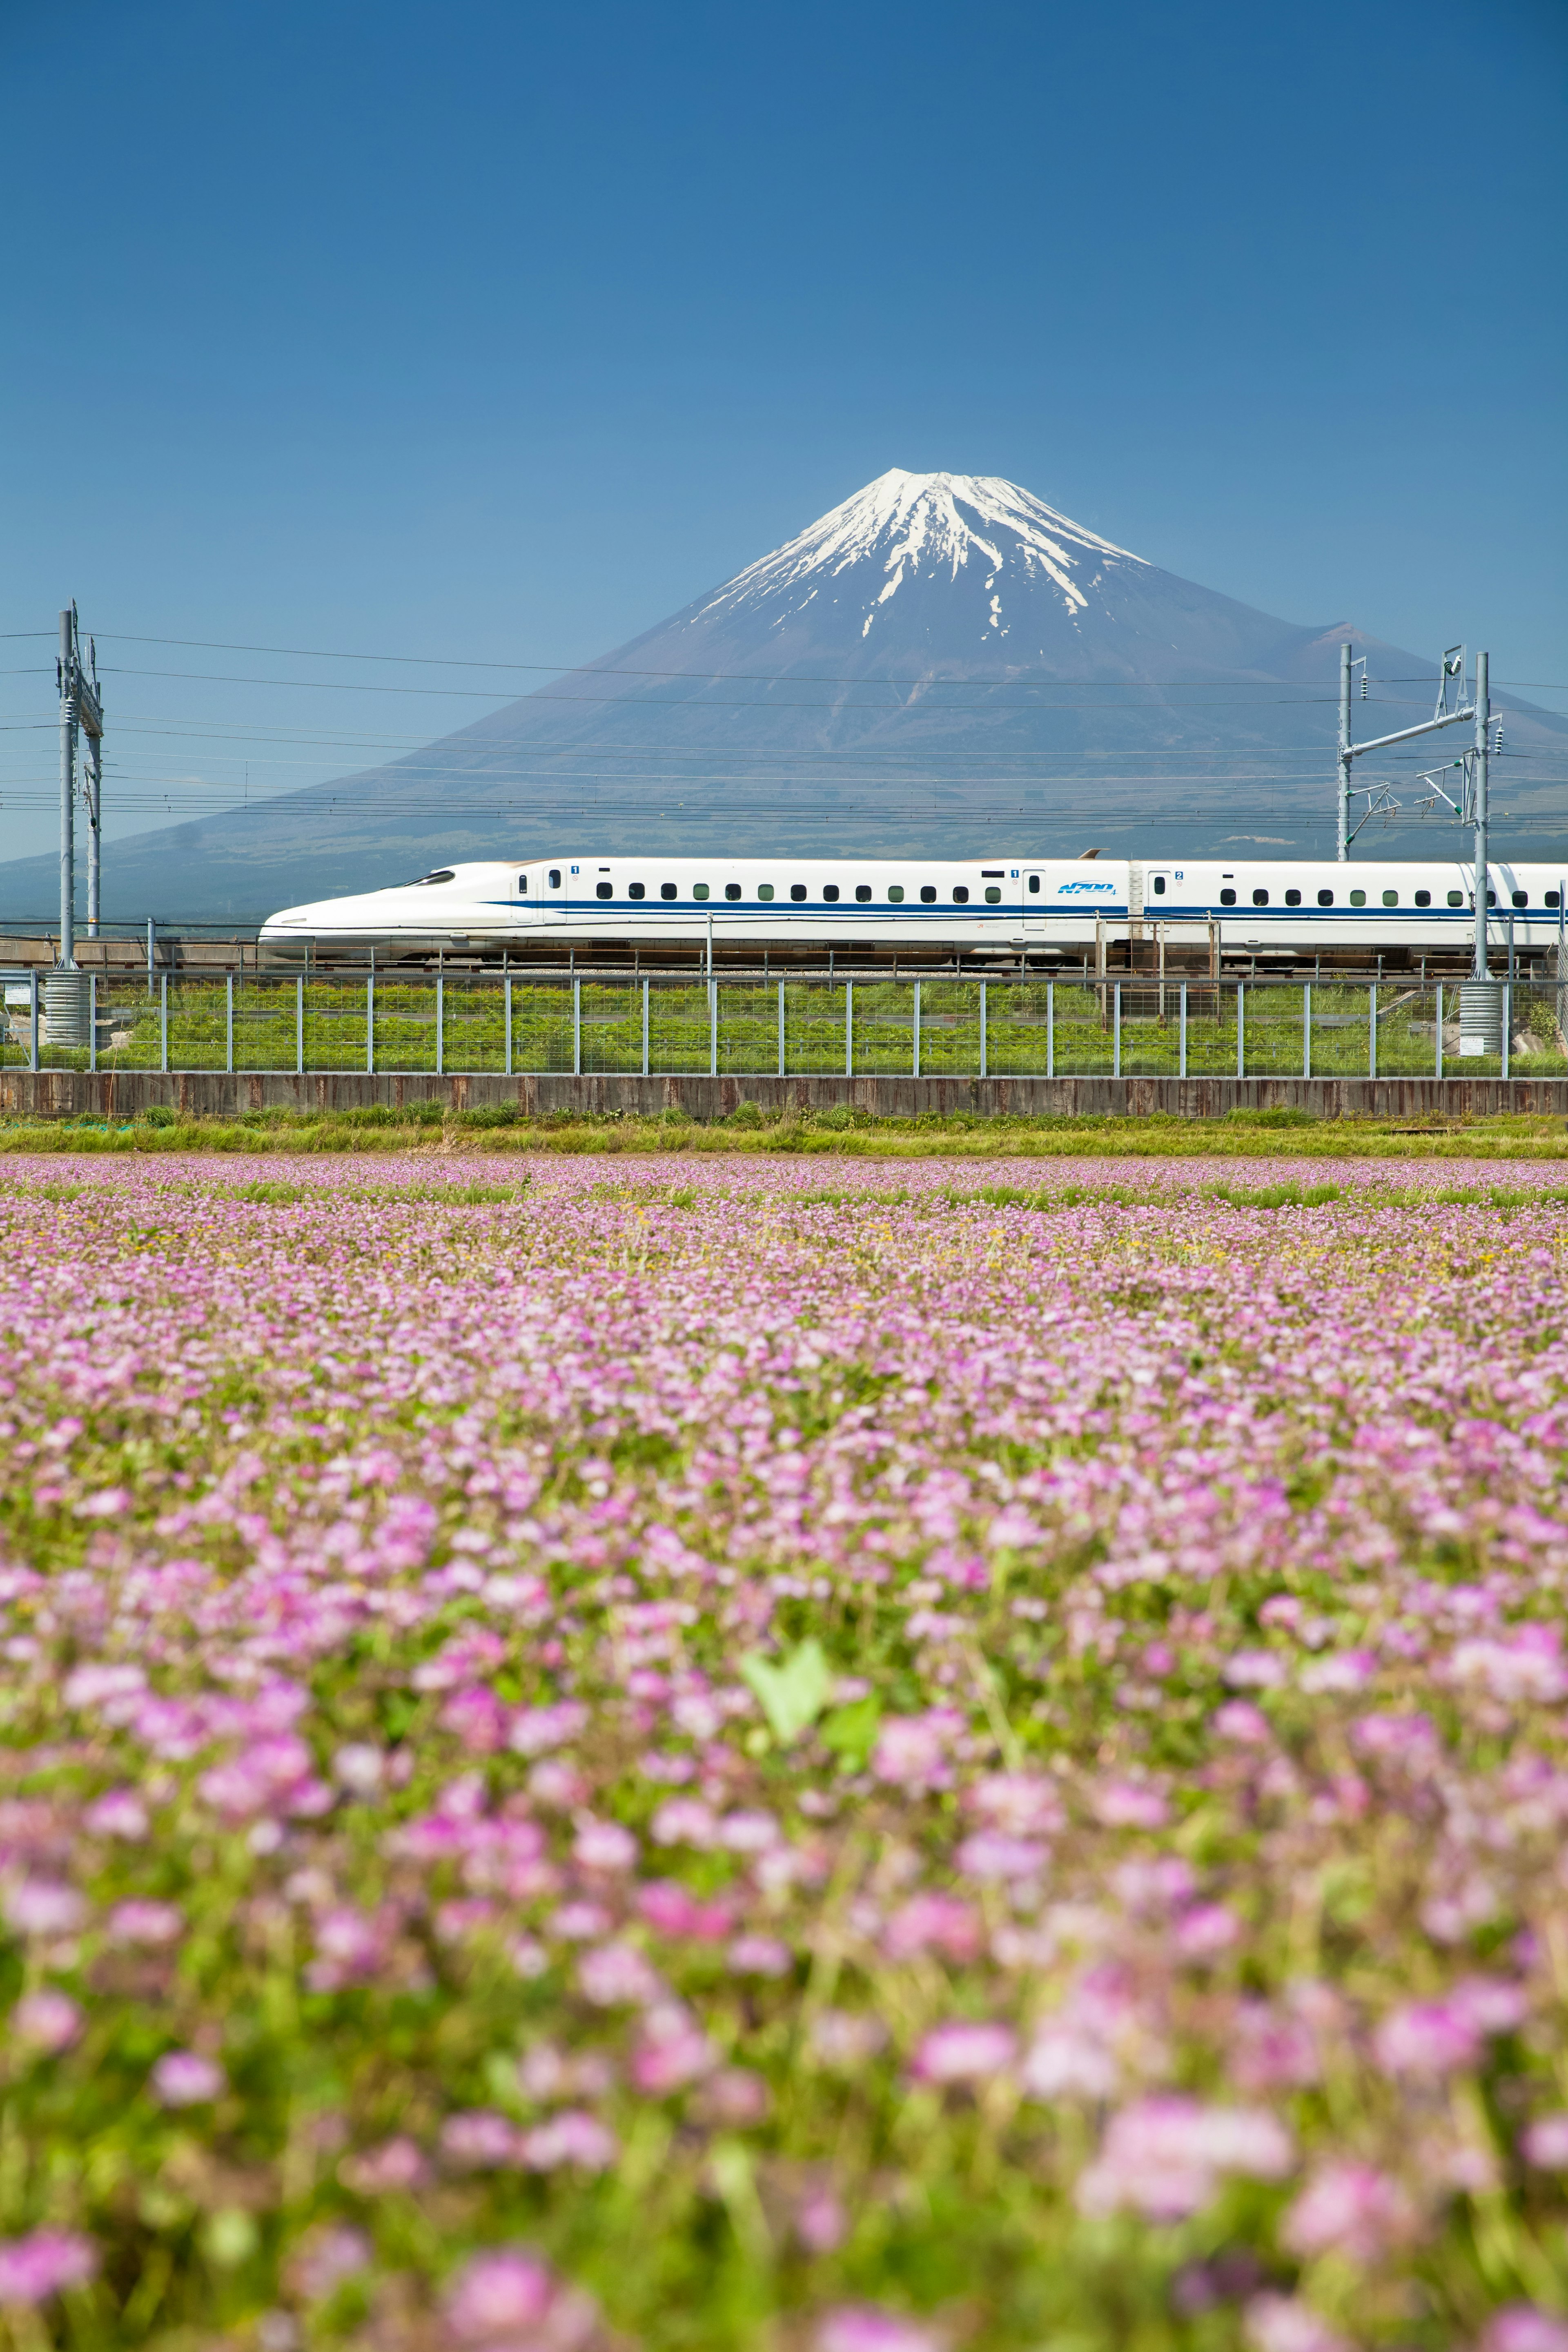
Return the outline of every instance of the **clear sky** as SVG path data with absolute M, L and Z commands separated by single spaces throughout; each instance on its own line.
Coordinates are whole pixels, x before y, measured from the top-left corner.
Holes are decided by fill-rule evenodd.
M 681 605 L 888 467 L 1003 474 L 1155 562 L 1298 622 L 1355 621 L 1408 649 L 1487 644 L 1500 680 L 1568 681 L 1564 541 L 1568 14 L 1561 0 L 1386 0 L 1339 14 L 1236 0 L 972 6 L 801 0 L 792 8 L 203 0 L 81 0 L 67 14 L 0 2 L 0 630 L 47 628 L 70 595 L 101 635 L 122 808 L 147 824 L 234 792 L 248 758 L 253 793 L 344 772 L 477 716 L 486 700 L 384 690 L 452 677 L 377 671 L 374 693 L 126 676 L 127 667 L 301 677 L 310 665 L 131 646 L 131 635 L 566 664 L 595 656 Z M 52 677 L 7 675 L 0 697 L 0 858 L 47 848 L 53 836 Z M 47 644 L 8 637 L 0 667 L 47 660 Z

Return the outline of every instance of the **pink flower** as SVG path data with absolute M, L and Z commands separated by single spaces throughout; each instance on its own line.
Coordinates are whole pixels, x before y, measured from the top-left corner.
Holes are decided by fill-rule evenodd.
M 974 1783 L 966 1793 L 966 1805 L 995 1828 L 1017 1836 L 1048 1835 L 1062 1828 L 1064 1813 L 1060 1794 L 1053 1783 L 1043 1776 L 1021 1772 L 988 1774 Z
M 679 1797 L 667 1800 L 657 1809 L 651 1824 L 651 1834 L 655 1843 L 662 1845 L 685 1844 L 703 1851 L 714 1846 L 717 1836 L 717 1823 L 712 1809 L 700 1799 Z
M 651 2096 L 663 2096 L 710 2073 L 717 2063 L 717 2053 L 687 2011 L 674 2003 L 652 2009 L 644 2019 L 642 2037 L 632 2053 L 630 2072 L 634 2087 Z
M 507 1710 L 493 1690 L 483 1685 L 473 1685 L 453 1691 L 442 1706 L 439 1719 L 443 1728 L 454 1734 L 466 1752 L 475 1755 L 493 1754 L 507 1743 L 508 1726 Z
M 614 2134 L 594 2117 L 583 2111 L 568 2109 L 524 2134 L 520 2145 L 521 2160 L 528 2169 L 544 2172 L 570 2165 L 586 2171 L 601 2171 L 614 2161 L 620 2149 Z
M 813 2352 L 941 2352 L 945 2338 L 931 2328 L 869 2305 L 841 2306 L 824 2315 L 813 2336 Z
M 1235 1653 L 1223 1663 L 1221 1670 L 1225 1681 L 1232 1688 L 1272 1689 L 1281 1687 L 1288 1677 L 1283 1658 L 1274 1652 L 1261 1649 L 1244 1649 Z
M 415 2143 L 405 2137 L 397 2137 L 358 2154 L 343 2158 L 338 2170 L 345 2185 L 357 2195 L 367 2196 L 407 2191 L 426 2184 L 431 2177 L 431 2167 Z
M 724 1816 L 717 1825 L 717 1843 L 727 1851 L 752 1854 L 764 1853 L 779 1843 L 780 1834 L 777 1820 L 769 1813 L 759 1811 L 738 1811 Z
M 794 2219 L 795 2232 L 801 2244 L 809 2253 L 820 2255 L 834 2252 L 848 2234 L 849 2221 L 841 2200 L 830 2186 L 820 2184 L 808 2189 L 796 2211 Z
M 99 2255 L 90 2242 L 81 2236 L 53 2230 L 40 2230 L 20 2239 L 0 2242 L 0 2305 L 37 2305 L 63 2291 L 85 2283 L 98 2270 Z
M 1154 2221 L 1176 2221 L 1202 2210 L 1217 2193 L 1219 2174 L 1228 2171 L 1267 2179 L 1280 2179 L 1289 2168 L 1293 2156 L 1290 2135 L 1273 2116 L 1260 2109 L 1207 2107 L 1185 2097 L 1166 2096 L 1144 2099 L 1113 2116 L 1098 2158 L 1081 2177 L 1077 2194 L 1081 2210 L 1100 2216 L 1128 2205 Z
M 8 1924 L 20 1935 L 29 1937 L 67 1937 L 82 1927 L 89 1911 L 83 1897 L 72 1887 L 57 1882 L 28 1879 L 11 1885 L 5 1892 L 5 1912 Z
M 732 1909 L 722 1902 L 699 1900 L 676 1882 L 664 1880 L 645 1883 L 636 1891 L 635 1903 L 638 1913 L 657 1934 L 670 1937 L 707 1941 L 722 1940 L 735 1924 Z
M 793 1966 L 793 1956 L 789 1946 L 778 1938 L 763 1934 L 755 1933 L 738 1937 L 729 1947 L 726 1956 L 727 1968 L 735 1975 L 777 1978 L 788 1975 Z
M 142 1841 L 148 1833 L 149 1819 L 143 1801 L 131 1790 L 124 1789 L 107 1791 L 87 1808 L 83 1816 L 83 1826 L 93 1835 L 116 1837 L 131 1843 Z
M 810 2047 L 819 2063 L 841 2072 L 854 2072 L 867 2064 L 885 2045 L 888 2031 L 879 2018 L 865 2012 L 855 2013 L 830 2008 L 818 2011 L 810 2023 L 809 2039 Z
M 1568 2352 L 1568 2322 L 1529 2305 L 1517 2304 L 1506 2307 L 1494 2315 L 1480 2338 L 1479 2352 Z
M 1233 1700 L 1224 1704 L 1217 1709 L 1213 1718 L 1213 1728 L 1218 1737 L 1234 1740 L 1244 1745 L 1267 1746 L 1272 1742 L 1272 1729 L 1267 1718 L 1256 1706 L 1242 1700 Z
M 517 2248 L 482 2254 L 471 2259 L 447 2293 L 444 2315 L 453 2332 L 463 2343 L 478 2344 L 526 2336 L 545 2319 L 557 2291 L 557 2279 L 541 2258 Z
M 599 2007 L 645 2006 L 658 2000 L 663 1990 L 662 1980 L 643 1952 L 632 1944 L 616 1941 L 584 1950 L 577 1967 L 578 1986 L 585 1998 Z
M 1071 2095 L 1096 2101 L 1111 2097 L 1119 2085 L 1120 2069 L 1113 2052 L 1100 2036 L 1065 2021 L 1048 2025 L 1037 2036 L 1025 2058 L 1020 2077 L 1025 2091 L 1046 2102 Z
M 328 1992 L 374 1978 L 384 1964 L 388 1937 L 386 1923 L 345 1906 L 336 1906 L 320 1913 L 314 1923 L 314 1936 L 318 1957 L 306 1970 L 307 1981 L 313 1990 Z
M 1222 1905 L 1198 1905 L 1181 1914 L 1174 1924 L 1176 1948 L 1183 1958 L 1202 1960 L 1213 1958 L 1235 1947 L 1243 1934 L 1242 1923 L 1234 1913 Z
M 931 1948 L 955 1962 L 967 1962 L 977 1957 L 983 1939 L 982 1922 L 971 1906 L 943 1893 L 925 1893 L 915 1895 L 890 1916 L 882 1936 L 882 1948 L 889 1958 L 902 1962 Z
M 1442 2000 L 1408 2003 L 1385 2016 L 1374 2038 L 1377 2062 L 1387 2074 L 1433 2079 L 1473 2065 L 1480 2053 L 1481 2034 L 1464 2007 Z
M 617 1874 L 633 1868 L 638 1857 L 637 1840 L 618 1823 L 586 1819 L 579 1824 L 573 1846 L 573 1855 L 580 1867 L 590 1872 Z
M 15 2038 L 51 2055 L 69 2046 L 78 2037 L 82 2024 L 82 2012 L 75 2002 L 57 1990 L 47 1988 L 21 1997 L 11 2015 L 10 2027 Z
M 1521 2142 L 1522 2153 L 1529 2163 L 1540 2168 L 1568 2169 L 1568 2113 L 1557 2112 L 1538 2116 L 1527 2126 Z
M 185 1918 L 174 1906 L 156 1901 L 134 1899 L 119 1904 L 105 1921 L 105 1933 L 110 1941 L 157 1948 L 178 1939 L 185 1932 Z
M 191 2051 L 173 2051 L 162 2056 L 152 2070 L 151 2085 L 162 2105 L 176 2108 L 210 2102 L 219 2097 L 228 2085 L 223 2070 L 205 2057 Z
M 307 2302 L 326 2301 L 344 2281 L 368 2266 L 372 2259 L 371 2243 L 363 2231 L 347 2225 L 328 2224 L 309 2233 L 298 2246 L 288 2263 L 289 2284 Z
M 750 2069 L 725 2066 L 707 2078 L 699 2095 L 699 2111 L 702 2121 L 729 2128 L 750 2128 L 764 2120 L 771 2108 L 771 2096 L 764 2077 Z
M 1124 1781 L 1112 1781 L 1102 1785 L 1094 1794 L 1094 1807 L 1100 1822 L 1107 1827 L 1125 1826 L 1149 1830 L 1164 1827 L 1169 1816 L 1169 1806 L 1162 1794 L 1142 1783 Z
M 941 2085 L 982 2082 L 1006 2070 L 1012 2063 L 1017 2053 L 1017 2037 L 1009 2027 L 999 2023 L 956 2021 L 935 2028 L 924 2037 L 912 2062 L 911 2072 L 917 2080 Z
M 1505 1979 L 1476 1976 L 1461 1979 L 1450 1989 L 1446 2005 L 1481 2035 L 1511 2032 L 1523 2022 L 1528 2007 L 1522 1988 Z
M 518 2161 L 518 2135 L 510 2122 L 497 2112 L 474 2109 L 451 2116 L 443 2124 L 440 2134 L 440 2152 L 447 2162 L 464 2169 L 477 2170 L 508 2167 Z
M 1346 2341 L 1306 2305 L 1294 2298 L 1272 2293 L 1257 2295 L 1247 2305 L 1244 2315 L 1245 2338 L 1254 2352 L 1351 2352 Z
M 960 1843 L 954 1858 L 956 1870 L 982 1883 L 1019 1881 L 1039 1875 L 1049 1858 L 1049 1850 L 1037 1841 L 1022 1839 L 997 1832 L 988 1831 L 972 1834 Z
M 526 1756 L 536 1756 L 575 1740 L 587 1727 L 590 1712 L 580 1701 L 569 1701 L 521 1710 L 512 1719 L 508 1743 L 514 1752 Z
M 1330 1654 L 1302 1665 L 1298 1675 L 1299 1687 L 1306 1695 L 1353 1692 L 1363 1688 L 1377 1672 L 1375 1654 L 1365 1650 L 1352 1650 Z
M 952 1743 L 964 1728 L 964 1718 L 952 1708 L 935 1708 L 921 1716 L 883 1717 L 871 1763 L 874 1775 L 915 1795 L 951 1786 L 953 1776 L 947 1759 Z
M 1332 2250 L 1357 2264 L 1371 2264 L 1412 2236 L 1416 2221 L 1410 2201 L 1397 2183 L 1368 2165 L 1352 2161 L 1331 2162 L 1316 2172 L 1286 2214 L 1281 2229 L 1281 2241 L 1291 2251 L 1307 2258 Z

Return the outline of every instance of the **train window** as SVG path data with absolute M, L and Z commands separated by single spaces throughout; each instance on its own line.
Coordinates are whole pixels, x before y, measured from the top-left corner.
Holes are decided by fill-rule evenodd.
M 1522 908 L 1527 907 L 1529 903 L 1528 893 L 1523 891 L 1516 890 L 1511 894 L 1511 904 L 1516 908 Z
M 894 885 L 889 887 L 888 894 L 889 903 L 903 903 L 904 896 L 904 891 L 902 886 Z
M 661 886 L 660 893 L 661 898 L 666 901 L 674 901 L 677 896 L 677 885 L 667 882 Z
M 527 874 L 521 874 L 518 878 L 518 892 L 522 895 L 527 895 L 528 887 L 528 881 Z
M 1487 905 L 1489 909 L 1495 908 L 1498 903 L 1496 892 L 1489 887 L 1487 894 Z
M 549 869 L 549 886 L 553 888 L 559 888 L 561 882 L 561 871 L 558 868 Z
M 1399 895 L 1396 889 L 1385 889 L 1382 894 L 1382 902 L 1385 907 L 1394 907 L 1399 905 Z
M 807 886 L 798 883 L 789 887 L 789 896 L 791 900 L 798 903 L 805 900 L 808 895 Z M 836 897 L 835 891 L 831 894 Z
M 1328 888 L 1320 888 L 1316 894 L 1317 904 L 1321 907 L 1332 907 L 1334 902 L 1334 895 L 1333 890 Z
M 984 896 L 987 904 L 999 904 L 1002 893 L 996 886 L 989 886 L 985 889 Z
M 823 887 L 822 896 L 825 902 L 837 903 L 841 895 L 839 886 L 831 883 Z M 800 895 L 805 896 L 803 889 Z
M 1029 890 L 1030 895 L 1038 895 L 1040 890 L 1040 877 L 1037 873 L 1029 877 Z M 1165 887 L 1164 877 L 1158 877 L 1155 886 L 1156 892 L 1162 892 Z
M 1237 902 L 1237 894 L 1235 888 L 1222 888 L 1220 895 L 1220 903 L 1225 906 L 1234 906 Z
M 1290 888 L 1285 892 L 1285 902 L 1287 906 L 1295 907 L 1301 903 L 1301 894 L 1299 889 Z
M 1557 908 L 1560 904 L 1560 894 L 1556 891 L 1549 890 L 1544 895 L 1544 905 L 1549 908 Z
M 1426 908 L 1431 905 L 1431 895 L 1429 891 L 1419 889 L 1414 894 L 1416 907 Z
M 693 893 L 694 899 L 700 901 L 706 901 L 709 898 L 710 893 L 709 885 L 700 882 L 694 885 Z
M 865 903 L 871 900 L 873 894 L 871 887 L 866 885 L 862 885 L 855 887 L 855 898 L 857 902 Z
M 762 883 L 758 886 L 758 897 L 760 901 L 767 902 L 773 901 L 775 895 L 775 887 L 768 883 Z
M 1254 888 L 1251 895 L 1254 906 L 1263 907 L 1270 904 L 1270 892 L 1265 888 Z
M 1165 895 L 1166 891 L 1166 877 L 1161 874 L 1154 878 L 1153 887 L 1155 895 Z M 1038 877 L 1031 877 L 1031 889 L 1038 889 L 1039 885 Z
M 936 891 L 934 886 L 921 886 L 919 895 L 921 902 L 925 904 L 934 904 L 936 898 Z
M 737 883 L 732 883 L 725 886 L 725 898 L 729 901 L 737 901 L 741 896 L 741 886 Z
M 1458 908 L 1464 905 L 1464 895 L 1459 889 L 1450 889 L 1446 894 L 1447 903 L 1449 908 Z
M 596 887 L 596 895 L 600 899 L 604 900 L 612 898 L 613 895 L 612 886 L 606 882 L 601 882 Z
M 1355 908 L 1364 907 L 1366 902 L 1366 894 L 1364 890 L 1359 889 L 1353 889 L 1350 893 L 1350 904 Z
M 956 886 L 953 892 L 954 904 L 963 905 L 967 904 L 969 899 L 969 891 L 966 886 Z
M 629 885 L 628 895 L 631 899 L 639 901 L 643 899 L 646 895 L 645 886 L 640 882 L 634 882 Z

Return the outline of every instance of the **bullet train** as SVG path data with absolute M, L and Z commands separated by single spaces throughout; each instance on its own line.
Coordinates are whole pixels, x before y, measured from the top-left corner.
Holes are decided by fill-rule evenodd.
M 1103 944 L 1161 932 L 1171 949 L 1300 959 L 1353 950 L 1390 956 L 1466 956 L 1474 940 L 1473 869 L 1461 863 L 1117 860 L 1089 856 L 1044 861 L 994 854 L 987 863 L 912 857 L 852 860 L 647 855 L 441 866 L 410 884 L 287 908 L 269 917 L 259 935 L 265 948 L 322 954 L 373 949 L 388 959 L 606 951 L 693 950 L 865 953 L 895 949 L 943 956 L 1082 956 Z M 1524 958 L 1557 946 L 1564 881 L 1547 866 L 1495 863 L 1490 869 L 1489 932 L 1493 948 Z

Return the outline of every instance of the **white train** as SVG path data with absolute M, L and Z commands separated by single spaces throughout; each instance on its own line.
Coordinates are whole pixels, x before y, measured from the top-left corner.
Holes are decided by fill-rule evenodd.
M 1213 862 L 998 856 L 975 863 L 911 857 L 855 860 L 653 856 L 465 864 L 438 869 L 410 884 L 281 910 L 261 928 L 265 947 L 329 952 L 373 948 L 394 956 L 526 954 L 691 949 L 864 952 L 893 949 L 953 955 L 1080 956 L 1158 927 L 1171 950 L 1300 958 L 1343 950 L 1462 957 L 1474 942 L 1473 870 L 1461 863 Z M 1495 949 L 1532 956 L 1558 945 L 1563 878 L 1543 866 L 1492 865 L 1489 930 Z

